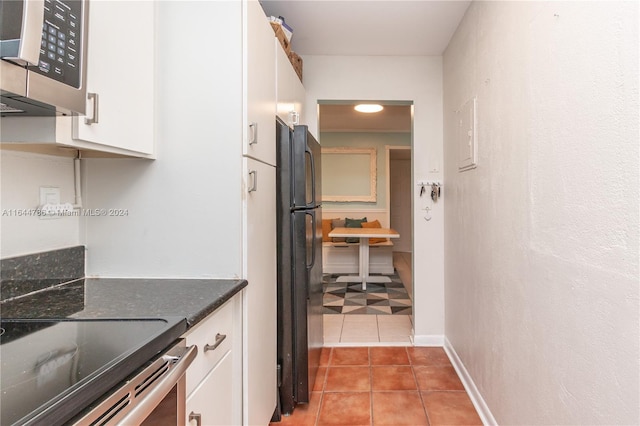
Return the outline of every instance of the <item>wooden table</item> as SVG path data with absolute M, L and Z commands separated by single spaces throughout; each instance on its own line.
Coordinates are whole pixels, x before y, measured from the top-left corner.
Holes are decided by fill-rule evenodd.
M 369 238 L 400 238 L 399 232 L 389 228 L 335 228 L 327 235 L 332 238 L 335 237 L 359 238 L 359 274 L 356 276 L 341 276 L 337 278 L 337 282 L 362 282 L 362 290 L 366 290 L 366 282 L 376 283 L 391 282 L 390 278 L 386 276 L 369 276 Z

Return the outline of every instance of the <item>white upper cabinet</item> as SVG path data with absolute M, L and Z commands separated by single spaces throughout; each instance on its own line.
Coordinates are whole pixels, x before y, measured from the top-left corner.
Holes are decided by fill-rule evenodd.
M 89 29 L 87 63 L 87 116 L 59 117 L 57 125 L 58 142 L 76 147 L 145 157 L 154 155 L 154 84 L 155 50 L 154 45 L 155 1 L 95 1 L 90 3 Z M 68 126 L 63 120 L 72 120 L 70 136 L 63 134 Z
M 2 118 L 3 131 L 0 139 L 3 143 L 34 145 L 34 149 L 56 147 L 70 147 L 88 152 L 95 151 L 104 153 L 146 158 L 153 158 L 155 150 L 155 94 L 156 68 L 155 22 L 157 2 L 145 0 L 127 1 L 93 1 L 89 3 L 89 14 L 86 64 L 87 68 L 87 116 L 28 117 Z
M 245 128 L 243 144 L 243 155 L 259 160 L 271 165 L 276 165 L 275 137 L 275 68 L 275 53 L 273 47 L 274 33 L 258 1 L 248 0 L 244 9 L 243 29 L 245 36 L 244 56 L 246 79 L 246 101 Z
M 297 124 L 304 124 L 303 107 L 305 99 L 305 90 L 303 85 L 292 66 L 288 57 L 277 38 L 275 40 L 276 64 L 276 86 L 277 116 L 290 126 Z

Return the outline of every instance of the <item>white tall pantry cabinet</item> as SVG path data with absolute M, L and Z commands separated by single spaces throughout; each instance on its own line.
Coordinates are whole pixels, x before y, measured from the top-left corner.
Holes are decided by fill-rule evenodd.
M 243 3 L 243 48 L 244 102 L 243 149 L 245 169 L 244 175 L 249 187 L 245 188 L 244 231 L 244 255 L 243 272 L 249 283 L 246 291 L 245 306 L 244 348 L 245 360 L 243 383 L 245 399 L 243 409 L 247 425 L 267 425 L 277 404 L 276 348 L 277 340 L 276 329 L 277 323 L 276 278 L 276 158 L 275 135 L 276 74 L 275 53 L 273 46 L 274 34 L 259 3 L 251 0 Z
M 155 64 L 149 64 L 149 69 L 155 69 L 155 160 L 90 158 L 84 160 L 84 200 L 87 208 L 119 207 L 128 209 L 129 216 L 121 218 L 95 217 L 85 218 L 84 233 L 88 249 L 87 272 L 88 276 L 119 277 L 244 278 L 250 283 L 243 291 L 242 318 L 242 377 L 232 377 L 242 385 L 242 424 L 267 425 L 276 406 L 276 297 L 275 136 L 276 94 L 275 36 L 258 2 L 254 0 L 231 1 L 156 1 Z

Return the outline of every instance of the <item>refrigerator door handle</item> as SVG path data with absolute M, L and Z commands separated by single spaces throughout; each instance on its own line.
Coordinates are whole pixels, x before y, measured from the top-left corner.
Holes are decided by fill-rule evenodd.
M 315 211 L 310 211 L 312 212 L 307 212 L 306 214 L 310 215 L 312 219 L 312 243 L 311 258 L 310 263 L 306 265 L 307 269 L 308 270 L 312 270 L 311 269 L 315 263 L 316 255 L 316 216 Z
M 316 179 L 315 166 L 315 159 L 311 150 L 308 145 L 305 148 L 305 152 L 308 154 L 310 159 L 311 173 L 312 185 L 311 183 L 312 193 L 312 198 L 313 202 L 311 203 L 315 203 L 316 199 L 316 182 L 315 177 Z M 314 222 L 315 220 L 315 215 L 314 217 Z M 314 233 L 314 237 L 315 239 L 315 235 Z

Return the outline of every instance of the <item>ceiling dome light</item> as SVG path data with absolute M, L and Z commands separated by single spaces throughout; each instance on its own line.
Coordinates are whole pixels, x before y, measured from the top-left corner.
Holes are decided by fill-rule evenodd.
M 378 104 L 359 104 L 354 107 L 355 110 L 359 112 L 366 113 L 374 113 L 379 112 L 383 110 L 383 106 Z

